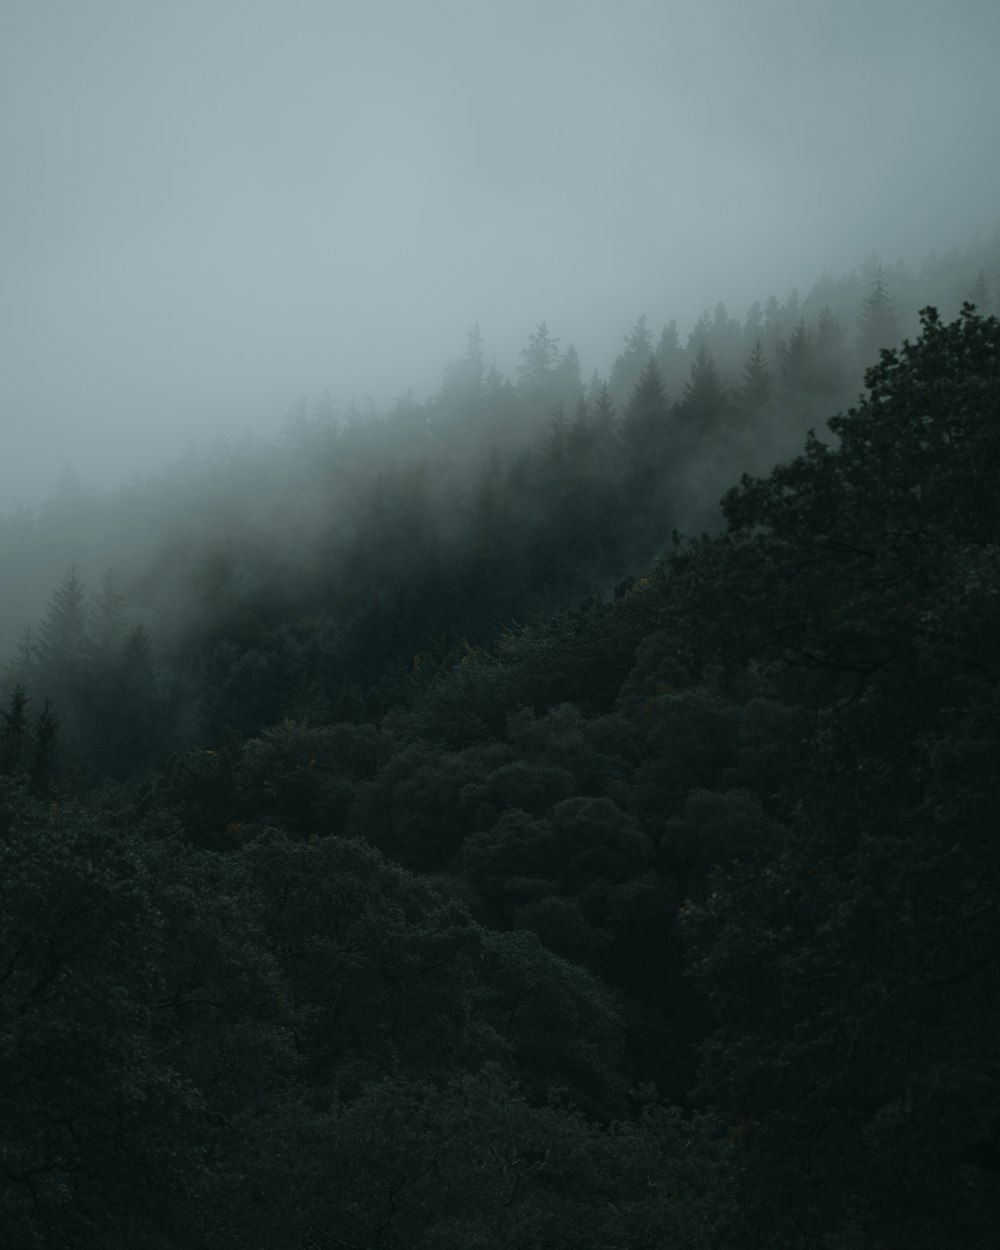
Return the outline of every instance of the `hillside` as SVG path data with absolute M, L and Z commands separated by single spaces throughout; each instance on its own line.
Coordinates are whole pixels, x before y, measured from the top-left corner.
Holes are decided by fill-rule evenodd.
M 0 731 L 3 993 L 0 1067 L 16 1075 L 3 1096 L 0 1239 L 9 1246 L 398 1247 L 987 1247 L 1000 1210 L 997 1062 L 997 683 L 1000 678 L 1000 322 L 967 304 L 953 321 L 925 309 L 916 339 L 891 346 L 892 291 L 880 270 L 850 326 L 831 298 L 735 324 L 721 310 L 684 348 L 638 323 L 607 379 L 587 385 L 543 324 L 531 335 L 516 384 L 485 368 L 476 334 L 435 398 L 344 423 L 303 405 L 274 446 L 231 447 L 104 499 L 68 488 L 41 513 L 4 522 L 25 606 L 68 528 L 88 551 L 56 584 L 9 665 Z

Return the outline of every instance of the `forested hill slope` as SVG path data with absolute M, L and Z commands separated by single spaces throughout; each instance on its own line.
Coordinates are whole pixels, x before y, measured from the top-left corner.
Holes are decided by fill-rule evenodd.
M 331 532 L 309 553 L 273 552 L 245 526 L 197 568 L 198 597 L 168 608 L 196 542 L 163 550 L 147 576 L 168 643 L 157 653 L 108 580 L 92 601 L 78 571 L 67 574 L 11 671 L 0 735 L 1 1070 L 14 1074 L 0 1100 L 0 1241 L 9 1246 L 500 1247 L 988 1247 L 1000 1216 L 1000 1122 L 995 1039 L 1000 1019 L 997 685 L 1000 675 L 1000 322 L 967 308 L 950 324 L 926 310 L 918 339 L 880 355 L 859 402 L 772 470 L 729 489 L 713 531 L 667 545 L 679 497 L 694 500 L 718 430 L 749 404 L 760 368 L 713 414 L 707 357 L 678 403 L 669 402 L 658 361 L 645 361 L 620 417 L 606 391 L 555 420 L 532 455 L 490 459 L 473 493 L 444 514 L 422 494 L 418 459 L 372 491 L 353 532 Z
M 406 665 L 432 634 L 438 648 L 494 640 L 499 626 L 613 587 L 630 573 L 637 577 L 668 549 L 672 527 L 692 533 L 721 526 L 718 498 L 744 472 L 763 474 L 798 451 L 807 428 L 824 433 L 827 419 L 855 401 L 878 351 L 918 332 L 917 309 L 932 303 L 950 319 L 967 297 L 985 314 L 1000 303 L 1000 235 L 929 259 L 916 271 L 871 257 L 858 272 L 834 279 L 825 274 L 807 293 L 755 302 L 740 321 L 719 302 L 682 333 L 674 320 L 661 326 L 640 315 L 616 351 L 611 343 L 600 374 L 544 322 L 533 329 L 510 377 L 490 365 L 491 347 L 473 325 L 461 355 L 446 366 L 438 392 L 421 398 L 407 392 L 385 412 L 302 396 L 275 437 L 242 436 L 191 447 L 177 461 L 106 494 L 95 493 L 66 470 L 52 496 L 37 508 L 0 516 L 0 668 L 16 658 L 25 627 L 42 621 L 54 588 L 73 563 L 91 595 L 108 572 L 128 604 L 127 623 L 145 625 L 160 659 L 226 598 L 266 600 L 337 621 L 337 629 L 366 633 L 365 614 L 387 615 Z M 360 658 L 361 686 L 385 666 Z M 149 419 L 136 395 L 136 430 Z

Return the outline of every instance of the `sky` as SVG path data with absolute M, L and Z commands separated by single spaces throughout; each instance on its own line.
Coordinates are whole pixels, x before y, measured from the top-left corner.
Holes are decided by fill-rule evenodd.
M 0 0 L 0 512 L 39 501 L 69 465 L 84 484 L 105 489 L 220 434 L 273 433 L 301 395 L 387 404 L 406 391 L 431 395 L 477 321 L 491 362 L 512 377 L 529 333 L 539 322 L 579 352 L 585 376 L 606 370 L 641 312 L 655 332 L 675 317 L 683 334 L 720 299 L 739 318 L 753 301 L 857 268 L 871 252 L 912 263 L 991 231 L 1000 215 L 1000 73 L 1000 4 L 995 0 L 513 0 Z

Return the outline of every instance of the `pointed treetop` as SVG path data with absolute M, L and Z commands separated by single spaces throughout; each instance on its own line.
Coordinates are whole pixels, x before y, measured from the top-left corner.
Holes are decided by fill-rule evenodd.
M 863 364 L 873 364 L 881 350 L 896 347 L 899 337 L 899 329 L 893 300 L 888 289 L 883 267 L 879 264 L 873 276 L 871 288 L 862 305 L 856 347 Z

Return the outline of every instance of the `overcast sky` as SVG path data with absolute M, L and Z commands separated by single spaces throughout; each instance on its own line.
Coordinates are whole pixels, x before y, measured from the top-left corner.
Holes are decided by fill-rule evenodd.
M 381 407 L 411 386 L 420 397 L 438 388 L 444 362 L 462 354 L 467 328 L 478 320 L 492 360 L 512 375 L 528 333 L 540 321 L 602 374 L 640 312 L 656 331 L 672 316 L 684 331 L 720 298 L 740 318 L 753 300 L 857 267 L 871 250 L 913 261 L 991 230 L 1000 214 L 1000 2 L 996 0 L 444 0 L 0 0 L 0 510 L 38 499 L 68 463 L 102 488 L 219 431 L 274 431 L 299 394 L 372 397 Z

